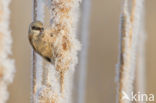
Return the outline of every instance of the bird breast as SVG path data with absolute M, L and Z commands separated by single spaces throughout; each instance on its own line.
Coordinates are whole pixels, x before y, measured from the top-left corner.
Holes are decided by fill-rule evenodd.
M 53 52 L 52 54 L 53 50 L 52 52 L 52 46 L 50 42 L 47 42 L 42 39 L 42 37 L 38 37 L 40 36 L 36 37 L 32 37 L 35 38 L 31 40 L 31 43 L 35 51 L 39 54 L 45 58 L 52 58 L 53 56 Z

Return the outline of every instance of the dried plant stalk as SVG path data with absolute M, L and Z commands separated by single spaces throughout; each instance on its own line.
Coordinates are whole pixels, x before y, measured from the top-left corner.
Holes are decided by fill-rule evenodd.
M 32 63 L 33 61 L 32 76 L 32 103 L 37 103 L 38 99 L 38 92 L 42 85 L 42 67 L 43 61 L 42 57 L 40 57 L 37 53 L 36 55 L 35 51 L 31 51 L 33 52 L 32 56 L 33 54 L 33 59 Z M 39 20 L 43 22 L 44 18 L 44 2 L 41 0 L 34 0 L 33 3 L 33 21 Z
M 83 44 L 82 47 L 82 49 L 80 53 L 79 59 L 78 70 L 79 68 L 78 72 L 79 70 L 78 77 L 78 90 L 77 90 L 78 92 L 77 103 L 85 103 L 85 93 L 86 83 L 87 67 L 87 59 L 88 49 L 89 39 L 88 41 L 89 35 L 89 26 L 90 16 L 90 12 L 91 0 L 83 0 L 82 5 L 83 3 L 83 6 L 81 12 L 82 12 L 81 15 L 81 21 L 82 21 L 80 25 L 81 25 L 80 39 L 82 44 Z
M 138 19 L 137 19 L 139 23 L 138 24 L 138 28 L 139 26 L 138 31 L 139 31 L 138 34 L 139 32 L 138 39 L 139 37 L 138 43 L 138 47 L 136 59 L 137 64 L 136 67 L 136 75 L 135 79 L 136 77 L 135 84 L 135 91 L 136 93 L 140 92 L 141 93 L 145 93 L 145 89 L 146 85 L 145 86 L 146 82 L 145 84 L 146 80 L 146 77 L 145 72 L 146 74 L 145 70 L 146 72 L 145 68 L 146 64 L 145 66 L 145 44 L 146 34 L 144 24 L 145 26 L 144 21 L 144 0 L 140 0 L 139 2 L 140 2 L 139 8 L 138 10 L 140 14 L 138 17 Z M 143 102 L 137 101 L 137 103 L 141 103 Z
M 53 54 L 55 57 L 54 63 L 55 65 L 56 70 L 60 73 L 60 78 L 61 90 L 63 93 L 64 87 L 64 76 L 66 71 L 69 70 L 71 64 L 75 65 L 77 61 L 77 57 L 76 56 L 79 49 L 79 43 L 75 38 L 75 18 L 78 18 L 74 15 L 76 15 L 76 13 L 74 13 L 77 8 L 79 0 L 52 0 L 51 3 L 51 8 L 50 6 L 51 12 L 52 18 L 51 18 L 53 22 L 52 22 L 51 26 L 50 31 L 53 35 L 53 41 L 52 39 L 54 51 Z
M 13 80 L 15 70 L 14 63 L 13 59 L 12 59 L 8 57 L 12 54 L 11 49 L 12 40 L 11 35 L 9 28 L 9 15 L 10 13 L 9 8 L 10 0 L 0 0 L 0 103 L 6 103 L 7 100 L 9 96 L 9 92 L 8 94 L 7 89 L 8 84 L 10 84 Z
M 133 2 L 132 3 L 131 8 L 129 11 L 130 3 L 127 2 L 129 1 L 128 0 L 124 0 L 124 5 L 123 10 L 121 14 L 121 28 L 120 26 L 121 35 L 120 42 L 121 40 L 120 47 L 120 54 L 118 68 L 119 69 L 118 72 L 119 76 L 118 74 L 118 98 L 117 103 L 129 103 L 133 102 L 127 99 L 125 99 L 121 98 L 124 96 L 123 93 L 124 92 L 128 95 L 130 96 L 130 93 L 133 92 L 133 85 L 135 76 L 136 64 L 136 55 L 138 43 L 138 38 L 140 34 L 139 35 L 140 26 L 141 10 L 140 12 L 141 8 L 140 5 L 142 5 L 143 0 L 134 0 L 128 2 Z
M 145 46 L 144 48 L 145 44 L 144 46 L 145 42 L 145 32 L 142 32 L 142 35 L 138 38 L 140 38 L 138 42 L 139 42 L 138 47 L 139 45 L 138 49 L 136 61 L 137 60 L 136 76 L 135 79 L 136 77 L 135 82 L 135 92 L 138 93 L 138 92 L 141 93 L 145 93 L 146 81 L 146 77 L 145 72 L 146 74 L 145 70 L 146 72 L 145 65 Z M 138 101 L 135 103 L 142 103 L 142 101 Z M 143 29 L 139 29 L 143 31 L 145 30 Z
M 38 91 L 38 103 L 62 103 L 58 100 L 61 98 L 61 95 L 58 94 L 60 94 L 58 88 L 59 86 L 57 80 L 58 75 L 57 74 L 54 67 L 52 67 L 54 66 L 46 62 L 44 62 L 43 69 L 42 82 L 42 86 Z
M 51 64 L 45 62 L 44 64 L 43 75 L 43 85 L 39 93 L 39 101 L 40 103 L 44 101 L 44 102 L 51 103 L 70 103 L 71 101 L 72 86 L 73 74 L 75 67 L 77 63 L 77 53 L 80 48 L 80 44 L 76 38 L 76 25 L 79 0 L 48 0 L 47 4 L 49 8 L 51 15 L 51 22 L 47 29 L 46 28 L 45 33 L 47 33 L 47 36 L 43 39 L 51 42 L 53 50 L 53 63 Z
M 36 80 L 36 68 L 37 70 L 36 63 L 36 59 L 37 61 L 35 52 L 34 50 L 32 56 L 33 54 L 33 62 L 32 75 L 32 92 L 33 90 L 32 95 L 32 103 L 35 103 L 35 98 L 37 97 L 35 97 L 37 89 L 36 91 L 36 83 L 37 85 Z M 37 4 L 37 0 L 34 0 L 33 5 L 33 20 L 35 21 L 37 17 L 37 11 L 36 13 Z

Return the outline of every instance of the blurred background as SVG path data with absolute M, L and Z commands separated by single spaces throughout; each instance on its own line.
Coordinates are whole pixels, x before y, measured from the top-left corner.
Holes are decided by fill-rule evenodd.
M 119 20 L 121 8 L 121 0 L 92 0 L 91 12 L 89 41 L 90 43 L 89 47 L 87 75 L 86 87 L 86 103 L 115 103 L 116 90 L 116 86 L 114 81 L 115 75 L 115 68 L 117 61 L 118 50 L 119 38 Z M 31 74 L 30 76 L 31 70 L 30 68 L 31 64 L 31 47 L 29 44 L 27 36 L 28 28 L 29 25 L 32 20 L 32 0 L 13 0 L 10 6 L 11 12 L 11 26 L 13 41 L 13 56 L 16 61 L 16 74 L 13 83 L 9 87 L 10 97 L 7 103 L 30 103 L 30 85 Z M 145 0 L 145 7 L 146 11 L 145 20 L 146 25 L 145 25 L 147 33 L 146 50 L 146 71 L 147 81 L 146 92 L 151 93 L 156 95 L 156 80 L 155 82 L 156 74 L 155 76 L 156 70 L 156 45 L 155 47 L 156 41 L 156 8 L 155 3 L 156 5 L 156 0 Z

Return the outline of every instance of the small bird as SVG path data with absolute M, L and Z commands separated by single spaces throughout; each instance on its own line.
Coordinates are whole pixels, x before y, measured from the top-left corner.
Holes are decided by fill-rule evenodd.
M 48 62 L 53 64 L 58 72 L 60 73 L 60 77 L 61 91 L 63 94 L 64 86 L 64 76 L 65 72 L 69 69 L 69 67 L 71 60 L 71 56 L 68 54 L 70 54 L 71 46 L 70 38 L 69 36 L 65 34 L 61 35 L 58 35 L 58 32 L 52 31 L 53 30 L 44 29 L 43 23 L 39 21 L 35 21 L 31 23 L 29 29 L 29 35 L 28 35 L 30 43 L 32 46 L 35 52 L 36 52 L 48 61 Z
M 30 43 L 31 44 L 35 52 L 36 52 L 44 58 L 49 62 L 52 62 L 53 55 L 52 51 L 53 52 L 52 44 L 51 42 L 46 40 L 45 37 L 46 35 L 44 29 L 43 23 L 39 21 L 35 21 L 31 23 L 29 29 L 29 36 L 28 34 Z

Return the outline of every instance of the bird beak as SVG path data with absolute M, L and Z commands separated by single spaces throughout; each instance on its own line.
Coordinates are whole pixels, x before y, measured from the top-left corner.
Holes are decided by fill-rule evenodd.
M 44 29 L 42 29 L 41 28 L 40 33 L 43 33 Z

